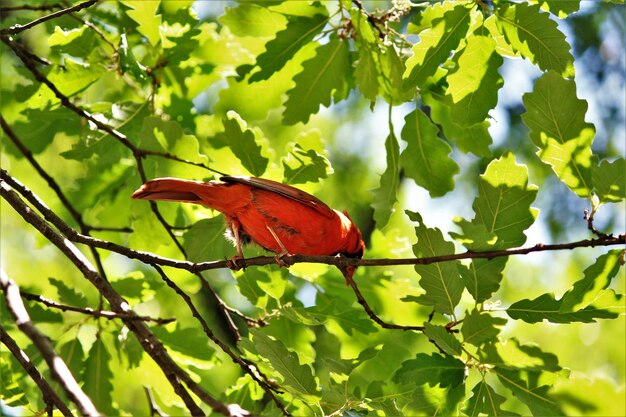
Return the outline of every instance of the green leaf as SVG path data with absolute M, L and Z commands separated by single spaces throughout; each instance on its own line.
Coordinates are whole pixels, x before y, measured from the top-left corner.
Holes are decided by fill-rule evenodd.
M 611 202 L 618 202 L 626 199 L 626 158 L 619 158 L 612 162 L 602 160 L 599 165 L 595 164 L 592 167 L 592 177 L 594 189 L 602 203 Z
M 380 178 L 380 186 L 373 191 L 373 196 L 371 205 L 374 210 L 374 218 L 377 229 L 382 229 L 388 222 L 390 217 L 394 210 L 393 207 L 397 200 L 397 193 L 400 181 L 399 154 L 399 144 L 392 129 L 385 142 L 386 156 L 386 168 Z
M 432 306 L 438 312 L 446 314 L 452 314 L 461 297 L 463 290 L 463 285 L 457 269 L 458 262 L 453 261 L 426 265 L 416 265 L 415 270 L 421 277 L 419 284 L 427 292 L 416 299 L 420 304 Z M 415 230 L 417 237 L 417 242 L 413 247 L 413 252 L 417 258 L 454 254 L 455 250 L 452 242 L 445 241 L 441 232 L 438 228 L 427 228 L 423 223 L 421 216 L 417 213 L 406 211 L 409 218 L 418 224 Z
M 207 361 L 214 357 L 214 349 L 210 346 L 205 334 L 196 327 L 182 328 L 177 325 L 176 329 L 171 332 L 167 330 L 165 326 L 158 326 L 151 328 L 154 334 L 167 348 L 182 354 L 193 360 L 202 360 Z
M 516 164 L 515 158 L 512 153 L 507 153 L 499 159 L 491 162 L 484 173 L 480 178 L 478 186 L 480 192 L 473 204 L 475 216 L 471 223 L 463 220 L 456 221 L 463 228 L 464 235 L 450 233 L 457 239 L 463 242 L 469 250 L 503 249 L 520 246 L 527 240 L 523 231 L 533 223 L 537 214 L 536 210 L 530 207 L 537 193 L 537 186 L 528 184 L 528 175 L 526 166 Z
M 83 370 L 82 379 L 85 383 L 82 387 L 84 391 L 99 411 L 108 415 L 118 415 L 119 413 L 114 405 L 112 394 L 113 392 L 113 373 L 110 367 L 111 356 L 107 348 L 101 338 L 97 337 L 88 354 Z
M 80 119 L 69 110 L 63 107 L 58 107 L 54 109 L 46 108 L 40 109 L 26 109 L 22 111 L 27 120 L 15 122 L 12 127 L 15 133 L 20 140 L 32 153 L 37 154 L 43 152 L 52 142 L 57 133 L 64 132 L 70 135 L 77 135 L 80 130 Z M 12 141 L 4 139 L 3 144 L 8 152 L 19 157 L 23 157 L 22 153 L 14 146 Z
M 448 355 L 454 355 L 458 356 L 462 354 L 462 346 L 460 341 L 452 334 L 448 332 L 444 326 L 432 324 L 428 322 L 424 324 L 424 334 L 442 350 Z
M 598 257 L 594 264 L 585 269 L 584 274 L 584 278 L 576 282 L 571 289 L 564 294 L 560 301 L 560 312 L 564 313 L 571 312 L 590 305 L 594 302 L 602 290 L 606 289 L 617 274 L 622 266 L 623 256 L 623 250 L 617 249 L 609 252 Z
M 371 321 L 363 315 L 362 311 L 354 308 L 348 303 L 341 302 L 336 299 L 331 299 L 326 296 L 318 295 L 316 299 L 316 305 L 305 309 L 304 311 L 307 316 L 314 318 L 321 323 L 325 323 L 331 320 L 337 323 L 348 335 L 353 335 L 354 331 L 364 334 L 374 333 L 376 329 Z
M 554 323 L 570 323 L 574 322 L 591 323 L 597 321 L 594 319 L 609 319 L 618 317 L 617 313 L 590 305 L 580 310 L 568 312 L 561 312 L 561 301 L 555 299 L 553 294 L 544 294 L 537 298 L 532 300 L 527 299 L 516 302 L 506 310 L 508 315 L 515 320 L 522 320 L 528 323 L 536 323 L 545 320 Z
M 540 383 L 533 373 L 527 373 L 522 370 L 512 370 L 499 368 L 495 368 L 493 371 L 498 377 L 502 384 L 510 390 L 513 394 L 517 398 L 528 407 L 534 416 L 560 416 L 565 414 L 554 399 L 548 393 L 550 387 L 547 385 L 539 385 Z
M 288 97 L 283 115 L 284 124 L 292 125 L 298 122 L 307 123 L 311 114 L 317 113 L 320 105 L 329 106 L 331 102 L 331 97 L 334 91 L 343 89 L 346 82 L 346 78 L 351 71 L 350 54 L 348 42 L 337 40 L 332 40 L 317 48 L 315 57 L 304 62 L 302 71 L 293 78 L 295 86 L 287 92 Z
M 228 26 L 231 32 L 238 36 L 253 36 L 258 37 L 275 35 L 278 30 L 283 30 L 287 24 L 287 19 L 281 14 L 273 12 L 266 7 L 250 3 L 245 3 L 233 8 L 226 7 L 225 14 L 221 15 L 218 19 L 222 24 Z
M 297 142 L 293 147 L 288 156 L 282 160 L 284 172 L 284 179 L 287 184 L 302 184 L 308 182 L 319 182 L 320 179 L 328 177 L 328 173 L 333 171 L 327 158 L 317 152 L 313 149 L 304 150 Z
M 122 0 L 120 2 L 132 10 L 127 10 L 126 14 L 138 24 L 137 31 L 142 34 L 148 39 L 152 46 L 156 46 L 160 40 L 160 35 L 159 28 L 161 24 L 161 15 L 157 14 L 160 4 L 160 0 L 156 1 L 123 0 Z
M 285 29 L 277 33 L 275 38 L 269 41 L 266 45 L 266 51 L 257 57 L 256 64 L 260 69 L 251 76 L 249 80 L 250 83 L 267 79 L 282 68 L 302 47 L 312 41 L 315 36 L 323 29 L 328 20 L 328 16 L 324 14 L 316 14 L 312 16 L 291 16 Z
M 184 242 L 183 246 L 187 254 L 188 260 L 192 262 L 199 262 L 223 259 L 230 256 L 234 253 L 232 245 L 224 238 L 225 226 L 224 220 L 221 215 L 208 219 L 204 219 L 197 222 L 184 234 Z
M 450 104 L 451 112 L 454 116 L 454 122 L 460 125 L 469 126 L 482 122 L 487 118 L 489 111 L 495 107 L 498 97 L 498 90 L 503 86 L 503 79 L 497 70 L 502 66 L 503 58 L 495 52 L 495 41 L 489 37 L 472 35 L 466 41 L 466 46 L 455 59 L 457 66 L 455 70 L 448 75 L 447 80 L 448 84 L 447 97 Z
M 455 142 L 459 150 L 465 153 L 470 152 L 477 156 L 490 156 L 491 152 L 488 147 L 492 142 L 491 136 L 488 130 L 490 124 L 487 120 L 468 126 L 459 125 L 456 121 L 456 117 L 452 112 L 452 107 L 449 102 L 444 96 L 437 96 L 431 92 L 422 94 L 422 100 L 430 109 L 430 117 L 436 124 L 440 126 L 446 139 Z
M 486 342 L 497 341 L 497 337 L 501 330 L 495 326 L 503 326 L 507 323 L 506 319 L 495 317 L 487 313 L 482 313 L 475 309 L 470 313 L 466 311 L 466 315 L 463 319 L 463 324 L 461 330 L 463 337 L 463 341 L 479 347 Z
M 122 73 L 130 72 L 136 80 L 146 80 L 147 78 L 146 68 L 137 60 L 128 44 L 126 34 L 121 34 L 118 48 L 119 54 L 120 69 Z
M 498 416 L 517 416 L 519 414 L 508 411 L 501 408 L 502 403 L 506 402 L 506 398 L 496 393 L 494 389 L 483 380 L 482 380 L 476 384 L 472 390 L 473 396 L 470 398 L 464 411 L 469 417 L 478 417 L 479 415 Z
M 376 49 L 363 46 L 359 49 L 359 58 L 356 64 L 355 73 L 356 84 L 363 97 L 371 101 L 375 101 L 377 97 L 379 88 L 379 75 L 377 65 L 374 59 L 374 57 L 377 53 Z
M 261 155 L 261 146 L 257 144 L 254 132 L 248 128 L 244 120 L 234 111 L 229 111 L 223 120 L 224 130 L 223 137 L 233 153 L 241 162 L 244 167 L 253 175 L 259 177 L 264 173 L 267 167 L 269 160 Z
M 481 303 L 489 299 L 493 293 L 499 289 L 503 276 L 503 271 L 507 261 L 507 257 L 500 257 L 489 260 L 487 259 L 473 259 L 469 265 L 459 265 L 459 271 L 465 287 L 472 296 L 476 303 Z
M 405 117 L 405 123 L 401 133 L 401 138 L 407 142 L 407 146 L 400 156 L 400 164 L 404 169 L 407 176 L 413 178 L 418 185 L 428 190 L 432 197 L 441 196 L 454 188 L 453 176 L 459 172 L 459 167 L 448 155 L 451 151 L 451 147 L 438 137 L 438 129 L 426 115 L 420 109 L 416 109 Z
M 69 287 L 64 281 L 60 280 L 50 277 L 48 279 L 51 285 L 56 286 L 60 301 L 69 305 L 80 307 L 83 307 L 88 305 L 87 299 L 83 293 L 79 291 L 74 288 Z
M 416 385 L 422 385 L 428 383 L 430 387 L 438 385 L 443 388 L 448 387 L 455 387 L 461 384 L 464 380 L 465 364 L 452 356 L 435 354 L 428 355 L 423 353 L 418 353 L 415 358 L 404 362 L 393 378 L 394 381 Z
M 65 31 L 58 26 L 56 26 L 53 34 L 48 39 L 48 45 L 54 50 L 71 55 L 72 56 L 83 59 L 87 57 L 93 52 L 96 42 L 95 31 L 84 25 L 79 28 Z
M 560 179 L 573 191 L 581 197 L 588 197 L 592 189 L 591 171 L 592 163 L 592 153 L 591 146 L 595 133 L 594 125 L 585 122 L 585 114 L 587 110 L 587 102 L 577 98 L 575 82 L 563 78 L 555 72 L 548 72 L 536 81 L 533 92 L 524 94 L 523 101 L 527 111 L 522 116 L 524 123 L 531 129 L 530 137 L 539 150 L 538 154 L 543 161 L 549 164 Z
M 307 365 L 301 365 L 297 354 L 288 350 L 282 342 L 271 338 L 260 331 L 255 329 L 249 329 L 253 337 L 253 342 L 259 354 L 270 360 L 273 368 L 284 378 L 284 384 L 293 388 L 300 393 L 317 396 L 319 395 L 316 381 L 313 376 L 311 368 Z
M 553 70 L 565 77 L 572 77 L 574 74 L 573 57 L 569 51 L 570 47 L 566 41 L 565 36 L 558 28 L 556 22 L 551 19 L 549 14 L 541 12 L 539 5 L 529 5 L 525 2 L 513 5 L 507 5 L 496 9 L 496 24 L 514 50 L 545 71 Z
M 406 80 L 407 86 L 422 86 L 428 77 L 434 75 L 439 66 L 445 62 L 453 51 L 458 47 L 462 39 L 466 37 L 469 27 L 473 8 L 469 8 L 465 3 L 459 2 L 452 10 L 446 10 L 440 5 L 433 6 L 433 11 L 437 18 L 432 18 L 431 26 L 419 33 L 421 41 L 413 46 L 413 54 L 406 62 L 406 69 L 403 76 Z
M 207 157 L 199 154 L 199 143 L 195 136 L 186 134 L 181 126 L 178 122 L 171 120 L 164 120 L 159 117 L 150 116 L 143 119 L 141 130 L 138 135 L 140 140 L 139 144 L 143 149 L 172 153 L 178 157 L 190 160 L 196 162 L 205 162 Z
M 530 3 L 536 3 L 540 5 L 542 9 L 546 10 L 555 15 L 561 19 L 565 19 L 569 15 L 579 11 L 580 5 L 580 0 L 531 0 Z

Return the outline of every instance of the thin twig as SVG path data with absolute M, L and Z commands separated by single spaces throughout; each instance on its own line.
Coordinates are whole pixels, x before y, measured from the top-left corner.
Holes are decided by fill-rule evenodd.
M 57 9 L 60 9 L 64 7 L 61 3 L 55 3 L 54 4 L 32 5 L 25 4 L 17 6 L 8 6 L 0 7 L 0 13 L 4 13 L 18 11 L 49 11 Z
M 411 330 L 422 332 L 424 331 L 424 326 L 410 326 L 391 324 L 388 323 L 379 318 L 373 311 L 363 296 L 353 278 L 349 278 L 347 281 L 348 285 L 352 288 L 357 298 L 357 300 L 362 306 L 368 315 L 372 320 L 378 324 L 383 328 L 388 329 Z
M 47 306 L 48 307 L 65 311 L 70 311 L 93 316 L 94 318 L 117 319 L 140 320 L 148 322 L 152 322 L 161 325 L 167 324 L 176 321 L 176 318 L 155 318 L 146 316 L 131 314 L 119 313 L 103 310 L 97 310 L 90 308 L 85 308 L 77 307 L 61 304 L 38 295 L 23 291 L 20 292 L 22 297 L 28 300 L 38 302 Z
M 66 417 L 72 417 L 73 415 L 64 402 L 47 382 L 24 351 L 20 349 L 16 342 L 10 336 L 0 324 L 0 340 L 8 349 L 13 355 L 22 368 L 27 372 L 33 381 L 37 384 L 43 395 L 44 402 L 49 405 L 54 406 Z
M 101 414 L 96 408 L 91 400 L 80 387 L 73 375 L 61 357 L 57 355 L 52 344 L 48 338 L 35 327 L 31 320 L 20 296 L 20 291 L 18 285 L 6 275 L 4 271 L 0 271 L 0 286 L 4 293 L 7 307 L 15 320 L 18 327 L 33 343 L 37 348 L 46 362 L 54 379 L 58 381 L 67 395 L 78 407 L 82 415 L 89 416 L 100 416 Z
M 274 388 L 264 379 L 260 377 L 261 373 L 255 366 L 234 354 L 232 350 L 217 337 L 212 331 L 202 316 L 193 303 L 190 297 L 168 277 L 162 269 L 157 265 L 153 264 L 152 266 L 166 283 L 171 288 L 180 296 L 187 305 L 193 315 L 201 325 L 207 337 L 217 345 L 230 357 L 232 361 L 240 366 L 244 372 L 251 376 L 252 379 L 263 389 L 285 416 L 291 415 L 286 409 L 284 404 L 274 395 Z
M 349 258 L 341 256 L 321 256 L 287 255 L 280 260 L 290 265 L 297 263 L 320 263 L 344 267 L 349 265 L 358 266 L 424 265 L 466 259 L 493 259 L 498 257 L 527 254 L 546 251 L 569 250 L 586 247 L 626 245 L 626 233 L 618 236 L 610 236 L 606 238 L 589 239 L 559 244 L 537 244 L 530 247 L 478 252 L 468 251 L 460 253 L 420 258 L 372 259 L 365 259 Z M 53 224 L 71 241 L 93 246 L 121 254 L 129 258 L 136 259 L 149 264 L 155 264 L 177 268 L 193 272 L 225 268 L 229 267 L 230 261 L 212 261 L 196 263 L 157 256 L 151 253 L 133 250 L 125 246 L 83 235 L 68 226 L 37 197 L 27 188 L 12 177 L 4 170 L 0 169 L 0 178 L 17 190 L 43 214 L 45 218 Z M 276 258 L 272 256 L 260 256 L 256 257 L 238 260 L 238 265 L 244 267 L 277 264 Z M 1 190 L 3 198 L 20 198 L 10 196 L 13 190 Z
M 98 2 L 98 0 L 89 0 L 87 1 L 76 5 L 50 14 L 37 19 L 30 22 L 24 25 L 20 25 L 18 24 L 8 28 L 0 30 L 0 35 L 4 36 L 16 34 L 52 19 L 53 19 L 66 14 L 79 11 L 85 8 L 89 7 Z

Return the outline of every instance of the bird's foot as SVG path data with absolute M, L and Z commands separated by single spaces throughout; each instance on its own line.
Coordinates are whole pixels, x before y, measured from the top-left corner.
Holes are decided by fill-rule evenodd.
M 244 260 L 243 256 L 239 255 L 235 255 L 230 259 L 226 260 L 227 266 L 230 269 L 236 271 L 243 269 L 245 270 L 245 266 L 240 262 Z
M 287 251 L 283 251 L 275 256 L 275 260 L 278 266 L 283 267 L 289 267 L 293 264 L 292 263 L 287 261 L 284 256 L 290 256 L 290 255 Z

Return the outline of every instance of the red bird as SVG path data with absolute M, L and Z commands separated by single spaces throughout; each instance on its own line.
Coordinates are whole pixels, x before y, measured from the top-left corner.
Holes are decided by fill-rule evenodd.
M 365 248 L 360 231 L 351 220 L 346 212 L 340 212 L 332 209 L 319 199 L 294 187 L 262 178 L 225 176 L 218 181 L 203 182 L 170 178 L 161 178 L 148 181 L 132 194 L 133 199 L 188 202 L 200 204 L 223 213 L 239 256 L 234 259 L 243 259 L 241 244 L 251 241 L 270 251 L 277 253 L 277 260 L 288 254 L 313 255 L 328 255 L 333 256 L 339 254 L 354 258 L 362 258 Z M 341 270 L 347 280 L 353 276 L 355 267 L 350 266 Z

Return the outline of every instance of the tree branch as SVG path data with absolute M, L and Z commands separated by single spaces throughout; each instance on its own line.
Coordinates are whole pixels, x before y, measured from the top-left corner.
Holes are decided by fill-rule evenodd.
M 268 382 L 260 377 L 261 373 L 256 367 L 240 358 L 212 332 L 208 325 L 197 309 L 188 295 L 169 278 L 159 266 L 152 264 L 153 267 L 170 288 L 172 288 L 185 302 L 193 315 L 200 323 L 207 337 L 217 345 L 230 357 L 232 361 L 240 366 L 242 370 L 246 373 L 263 389 L 285 416 L 292 415 L 286 410 L 285 405 L 273 394 L 273 387 L 268 384 Z
M 100 416 L 101 414 L 96 408 L 91 400 L 80 387 L 69 369 L 61 357 L 57 355 L 49 339 L 36 328 L 31 320 L 20 296 L 20 290 L 16 283 L 7 276 L 4 271 L 0 271 L 0 286 L 3 290 L 8 308 L 14 318 L 19 329 L 28 336 L 37 348 L 46 362 L 53 376 L 60 384 L 68 396 L 78 407 L 82 415 L 89 416 Z
M 65 311 L 70 311 L 92 316 L 95 318 L 116 319 L 143 320 L 141 321 L 152 322 L 161 325 L 167 324 L 176 321 L 176 318 L 155 318 L 147 316 L 135 315 L 126 314 L 103 310 L 95 310 L 91 308 L 85 308 L 77 307 L 61 304 L 38 295 L 22 291 L 20 293 L 23 298 L 32 301 L 38 302 L 47 306 L 48 307 Z
M 62 400 L 39 372 L 30 359 L 23 350 L 21 350 L 15 341 L 10 336 L 0 324 L 0 340 L 9 350 L 22 367 L 30 376 L 33 381 L 37 384 L 43 395 L 44 402 L 49 405 L 55 406 L 65 417 L 73 417 L 72 413 Z
M 4 36 L 16 34 L 29 29 L 35 26 L 50 20 L 66 14 L 79 11 L 85 8 L 89 7 L 98 2 L 98 0 L 90 0 L 65 9 L 60 10 L 32 21 L 24 25 L 20 25 L 18 24 L 8 28 L 0 30 L 0 35 Z
M 4 180 L 0 182 L 0 190 L 2 195 L 23 218 L 42 234 L 62 252 L 97 289 L 108 301 L 114 312 L 136 316 L 136 314 L 128 304 L 114 289 L 109 282 L 104 279 L 74 245 L 53 229 L 38 215 L 20 199 Z M 181 383 L 181 380 L 195 394 L 215 411 L 228 416 L 233 415 L 227 405 L 220 402 L 210 395 L 183 370 L 169 355 L 164 347 L 142 320 L 124 318 L 123 320 L 126 325 L 136 336 L 143 348 L 159 366 L 174 389 L 184 402 L 192 415 L 200 415 L 204 414 Z
M 469 251 L 460 253 L 420 258 L 370 259 L 349 258 L 341 256 L 326 256 L 286 255 L 280 259 L 288 265 L 305 262 L 312 263 L 320 263 L 337 266 L 381 266 L 404 265 L 424 265 L 466 259 L 493 259 L 498 257 L 527 254 L 545 251 L 568 250 L 585 247 L 609 246 L 622 245 L 626 244 L 626 233 L 616 236 L 609 235 L 605 238 L 584 239 L 579 241 L 556 244 L 539 244 L 529 247 L 477 252 Z M 27 188 L 12 177 L 4 170 L 0 168 L 0 178 L 17 190 L 42 213 L 45 218 L 54 225 L 69 239 L 74 242 L 93 246 L 121 254 L 129 258 L 138 260 L 148 264 L 155 264 L 177 268 L 193 272 L 225 268 L 229 267 L 230 261 L 211 261 L 196 263 L 157 256 L 151 253 L 134 250 L 124 246 L 80 234 L 66 224 Z M 236 261 L 242 267 L 269 265 L 278 263 L 274 256 L 260 256 Z M 11 190 L 2 188 L 0 192 L 4 198 L 20 198 Z

